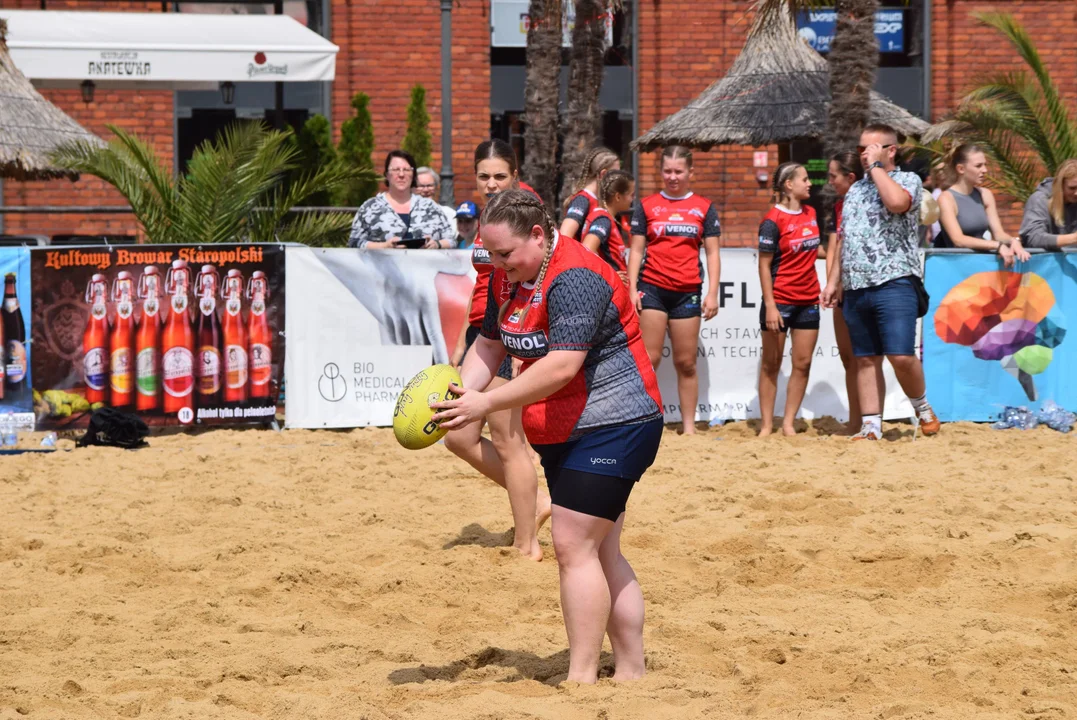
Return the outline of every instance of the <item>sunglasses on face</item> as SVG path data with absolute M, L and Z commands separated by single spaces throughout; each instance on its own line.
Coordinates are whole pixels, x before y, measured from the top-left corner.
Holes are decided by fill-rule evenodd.
M 858 154 L 864 154 L 868 146 L 858 145 L 856 148 Z M 880 146 L 882 149 L 886 149 L 890 148 L 895 147 L 895 144 L 885 144 Z

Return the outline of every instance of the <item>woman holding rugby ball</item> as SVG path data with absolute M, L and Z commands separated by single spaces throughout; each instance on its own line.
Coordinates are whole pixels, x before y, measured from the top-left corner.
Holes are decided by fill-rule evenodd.
M 464 361 L 458 399 L 434 404 L 434 419 L 450 430 L 474 426 L 489 413 L 522 407 L 524 432 L 542 460 L 553 504 L 552 529 L 561 585 L 561 601 L 570 649 L 569 681 L 596 683 L 603 637 L 608 633 L 615 656 L 615 680 L 635 679 L 645 674 L 642 635 L 644 607 L 640 586 L 619 545 L 629 494 L 657 454 L 663 428 L 660 395 L 632 302 L 620 278 L 601 258 L 556 232 L 541 202 L 527 193 L 510 189 L 491 199 L 482 216 L 483 238 L 495 266 L 515 287 L 506 303 L 489 296 L 481 335 Z M 522 372 L 508 383 L 483 391 L 494 377 L 507 353 L 523 362 Z
M 490 440 L 482 438 L 481 423 L 469 425 L 447 435 L 445 441 L 446 447 L 481 473 L 507 490 L 514 521 L 514 546 L 524 556 L 534 560 L 542 560 L 542 551 L 537 538 L 537 530 L 550 516 L 550 498 L 538 489 L 536 471 L 524 438 L 519 409 L 491 413 L 486 419 L 490 429 Z M 505 282 L 503 273 L 496 272 L 483 242 L 484 230 L 480 225 L 472 250 L 472 263 L 478 273 L 468 312 L 468 324 L 462 332 L 451 363 L 455 366 L 460 363 L 480 332 L 488 295 L 500 303 L 506 301 L 510 284 Z M 532 189 L 519 182 L 515 152 L 508 143 L 496 139 L 481 143 L 475 150 L 475 167 L 478 192 L 489 198 L 510 188 L 521 188 L 537 199 Z M 507 358 L 494 377 L 488 379 L 489 390 L 507 382 L 512 376 L 511 362 Z

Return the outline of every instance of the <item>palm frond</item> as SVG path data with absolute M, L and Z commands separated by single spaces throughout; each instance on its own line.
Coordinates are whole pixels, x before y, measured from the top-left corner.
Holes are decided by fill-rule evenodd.
M 352 222 L 352 214 L 339 212 L 321 213 L 292 213 L 287 220 L 275 229 L 275 239 L 281 242 L 293 242 L 316 246 L 344 246 L 348 238 Z
M 1037 85 L 1024 73 L 1011 73 L 989 79 L 968 94 L 955 114 L 958 119 L 965 117 L 981 118 L 990 122 L 996 127 L 1008 129 L 1024 138 L 1025 142 L 1038 154 L 1046 167 L 1053 168 L 1060 162 L 1055 145 L 1048 131 L 1050 120 L 1046 113 Z
M 1034 74 L 1039 84 L 1049 123 L 1045 128 L 1059 156 L 1065 158 L 1077 156 L 1077 128 L 1031 37 L 1021 24 L 1011 14 L 1001 13 L 980 13 L 973 16 L 983 24 L 993 28 L 1005 36 Z
M 255 214 L 251 223 L 251 238 L 256 241 L 272 241 L 278 229 L 288 216 L 292 207 L 304 205 L 315 194 L 325 192 L 334 193 L 340 191 L 350 183 L 372 176 L 371 172 L 341 163 L 332 163 L 313 171 L 303 172 L 292 178 L 286 186 L 278 186 L 267 197 L 263 210 Z

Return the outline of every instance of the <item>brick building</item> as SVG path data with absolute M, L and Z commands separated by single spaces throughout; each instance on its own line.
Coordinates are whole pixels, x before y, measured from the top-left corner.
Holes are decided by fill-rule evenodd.
M 441 13 L 439 0 L 286 0 L 286 9 L 339 46 L 335 82 L 288 88 L 285 96 L 288 121 L 298 124 L 312 112 L 328 114 L 335 128 L 350 114 L 350 97 L 359 90 L 370 94 L 377 146 L 375 165 L 403 139 L 409 90 L 417 82 L 426 87 L 434 144 L 434 166 L 440 167 Z M 973 18 L 973 12 L 1012 12 L 1030 31 L 1069 103 L 1077 101 L 1077 34 L 1077 3 L 1067 0 L 886 0 L 883 4 L 904 13 L 901 52 L 882 53 L 878 89 L 913 112 L 942 117 L 976 78 L 1022 67 L 1015 53 Z M 749 0 L 636 0 L 615 17 L 603 95 L 605 142 L 625 153 L 635 127 L 642 131 L 691 100 L 732 65 L 750 25 Z M 522 132 L 523 35 L 519 9 L 526 11 L 527 0 L 455 0 L 452 15 L 453 164 L 456 201 L 472 198 L 474 183 L 470 157 L 476 143 L 493 135 L 520 143 Z M 181 168 L 196 143 L 233 117 L 260 117 L 272 103 L 271 89 L 238 87 L 233 105 L 224 104 L 217 92 L 122 89 L 97 92 L 92 102 L 84 103 L 78 90 L 43 90 L 45 95 L 94 133 L 108 138 L 107 123 L 140 133 L 152 143 L 161 157 Z M 696 190 L 716 201 L 720 209 L 727 245 L 750 245 L 770 195 L 756 179 L 752 150 L 767 150 L 770 170 L 788 148 L 723 148 L 696 155 Z M 123 205 L 122 199 L 96 178 L 83 178 L 73 185 L 67 181 L 3 183 L 2 205 Z M 129 215 L 9 215 L 1 216 L 4 233 L 133 233 L 137 226 Z M 207 12 L 212 6 L 145 0 L 0 0 L 0 9 L 95 10 Z M 658 186 L 653 155 L 639 158 L 641 192 L 653 192 Z M 930 72 L 924 73 L 925 6 L 930 8 Z M 1019 223 L 1020 207 L 1004 208 L 1004 223 L 1012 233 Z M 638 4 L 638 45 L 631 40 L 631 13 Z M 638 63 L 633 62 L 632 49 L 638 46 Z M 631 97 L 638 81 L 638 103 Z M 258 11 L 271 11 L 271 2 Z

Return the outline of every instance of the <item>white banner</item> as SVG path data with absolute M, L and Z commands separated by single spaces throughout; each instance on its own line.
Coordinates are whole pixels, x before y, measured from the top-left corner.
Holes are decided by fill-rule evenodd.
M 696 421 L 740 420 L 760 417 L 758 379 L 762 347 L 759 311 L 762 301 L 757 252 L 746 249 L 722 249 L 721 256 L 720 310 L 716 318 L 702 324 L 698 348 L 699 401 L 696 411 Z M 810 419 L 829 415 L 843 421 L 848 420 L 848 404 L 844 371 L 834 336 L 832 311 L 823 309 L 820 333 L 800 417 Z M 667 336 L 658 375 L 666 422 L 680 422 L 681 416 L 676 377 L 671 358 L 671 347 Z M 900 388 L 889 364 L 884 362 L 886 389 L 884 416 L 888 419 L 912 417 L 912 408 Z M 776 403 L 776 417 L 783 414 L 786 386 L 791 368 L 791 342 L 787 341 Z M 825 260 L 816 263 L 820 281 L 825 284 Z
M 429 364 L 447 362 L 464 323 L 474 277 L 468 251 L 317 249 L 289 247 L 285 278 L 287 286 L 286 426 L 308 428 L 390 425 L 397 395 L 411 377 Z M 716 318 L 702 324 L 698 347 L 699 399 L 695 417 L 702 422 L 723 419 L 740 420 L 759 417 L 758 376 L 762 346 L 759 313 L 761 295 L 755 251 L 728 248 L 722 252 L 721 310 Z M 828 415 L 843 421 L 848 417 L 844 372 L 835 342 L 831 311 L 823 310 L 819 340 L 800 417 L 810 419 Z M 682 419 L 668 337 L 658 374 L 667 422 Z M 889 419 L 912 417 L 912 410 L 888 364 L 883 364 L 887 391 L 884 415 Z M 781 416 L 790 366 L 788 345 L 779 384 L 776 415 Z M 821 260 L 817 266 L 821 281 L 826 267 Z
M 287 252 L 286 280 L 289 304 L 286 319 L 288 345 L 286 355 L 286 426 L 300 428 L 386 426 L 392 423 L 393 408 L 400 391 L 416 373 L 434 363 L 445 363 L 463 325 L 474 278 L 469 252 L 463 251 L 318 249 L 290 247 Z

